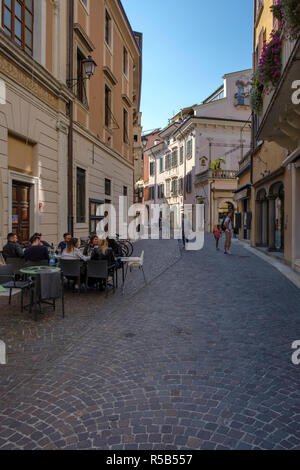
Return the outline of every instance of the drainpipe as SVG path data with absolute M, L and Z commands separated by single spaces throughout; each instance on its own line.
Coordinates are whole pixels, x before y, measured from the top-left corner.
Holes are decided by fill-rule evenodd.
M 69 233 L 73 236 L 74 232 L 74 224 L 73 201 L 73 102 L 71 99 L 69 102 L 69 118 L 70 122 L 69 126 L 68 145 L 68 229 Z M 74 20 L 74 0 L 69 0 L 68 5 L 68 13 L 69 17 L 68 34 L 68 79 L 69 87 L 72 91 L 73 68 L 74 62 L 73 54 L 74 56 L 74 44 L 73 40 Z

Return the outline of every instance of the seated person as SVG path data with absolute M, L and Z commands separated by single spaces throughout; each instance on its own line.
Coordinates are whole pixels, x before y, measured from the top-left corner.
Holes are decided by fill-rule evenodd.
M 113 239 L 109 239 L 109 238 L 107 239 L 109 248 L 111 248 L 115 257 L 122 257 L 122 251 L 120 243 Z
M 107 239 L 102 239 L 98 241 L 98 246 L 94 248 L 94 249 L 91 255 L 91 260 L 99 261 L 100 260 L 107 260 L 108 262 L 108 266 L 113 266 L 115 263 L 113 251 L 109 246 L 108 241 Z
M 87 261 L 91 258 L 88 256 L 83 255 L 79 249 L 79 240 L 76 238 L 71 238 L 67 246 L 64 250 L 62 254 L 62 259 L 69 260 L 79 259 L 83 261 Z
M 49 256 L 48 249 L 44 246 L 42 244 L 39 237 L 35 236 L 34 236 L 30 239 L 31 243 L 30 247 L 26 249 L 24 254 L 26 262 L 27 261 L 35 262 L 42 261 L 49 261 Z
M 64 251 L 63 251 L 61 259 L 64 260 L 76 260 L 87 261 L 91 258 L 88 256 L 84 256 L 79 249 L 79 240 L 76 238 L 71 238 L 71 239 L 68 244 Z M 81 282 L 84 282 L 85 279 L 86 267 L 83 263 L 80 270 L 80 274 Z M 79 276 L 78 278 L 66 277 L 69 279 L 73 279 L 75 282 L 75 289 L 78 290 L 79 288 Z
M 24 254 L 23 250 L 21 246 L 18 242 L 18 238 L 16 234 L 12 233 L 9 233 L 7 237 L 7 243 L 3 248 L 3 256 L 5 260 L 8 258 L 24 258 Z
M 57 253 L 59 249 L 61 252 L 62 253 L 66 248 L 72 237 L 70 233 L 65 233 L 63 236 L 64 240 L 60 242 L 58 246 L 57 251 Z
M 42 240 L 42 234 L 40 233 L 35 233 L 32 238 L 34 237 L 38 237 L 40 240 L 42 245 L 48 248 L 50 248 L 50 244 L 47 242 Z
M 88 246 L 84 248 L 83 254 L 86 256 L 91 256 L 91 254 L 95 247 L 98 246 L 98 240 L 99 240 L 97 235 L 92 235 L 94 236 L 91 236 L 89 245 Z

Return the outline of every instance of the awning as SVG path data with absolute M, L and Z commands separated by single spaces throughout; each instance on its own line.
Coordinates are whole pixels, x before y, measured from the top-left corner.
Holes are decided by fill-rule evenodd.
M 248 187 L 237 191 L 234 196 L 234 200 L 237 201 L 250 198 L 250 187 Z

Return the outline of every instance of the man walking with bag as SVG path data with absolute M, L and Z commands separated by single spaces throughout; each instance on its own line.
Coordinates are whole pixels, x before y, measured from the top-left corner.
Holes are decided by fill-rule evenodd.
M 232 213 L 228 213 L 228 214 L 224 222 L 225 230 L 225 237 L 224 254 L 232 255 L 231 254 L 230 249 L 231 245 L 232 233 Z

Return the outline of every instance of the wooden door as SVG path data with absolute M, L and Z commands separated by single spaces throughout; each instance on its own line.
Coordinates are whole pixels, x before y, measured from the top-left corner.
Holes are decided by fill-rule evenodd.
M 23 183 L 13 181 L 12 190 L 12 231 L 17 234 L 20 243 L 24 244 L 28 244 L 30 236 L 30 185 Z

